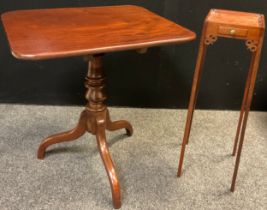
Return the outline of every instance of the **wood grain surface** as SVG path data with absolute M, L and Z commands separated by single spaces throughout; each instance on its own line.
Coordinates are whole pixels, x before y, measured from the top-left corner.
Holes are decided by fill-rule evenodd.
M 33 10 L 23 10 L 8 12 L 3 14 L 2 19 L 12 52 L 15 57 L 20 59 L 37 60 L 60 57 L 95 54 L 133 49 L 137 49 L 166 44 L 175 43 L 181 43 L 195 39 L 195 33 L 189 30 L 151 12 L 141 7 L 129 5 L 123 6 L 116 6 L 77 8 L 43 9 Z

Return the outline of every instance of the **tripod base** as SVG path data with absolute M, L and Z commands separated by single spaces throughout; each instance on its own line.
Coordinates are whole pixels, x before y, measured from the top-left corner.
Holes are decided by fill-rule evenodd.
M 58 143 L 68 141 L 72 141 L 82 136 L 86 131 L 96 136 L 99 151 L 102 159 L 110 182 L 112 194 L 114 208 L 120 208 L 121 204 L 120 185 L 116 174 L 113 162 L 109 153 L 108 146 L 106 140 L 105 130 L 113 131 L 120 129 L 126 129 L 127 136 L 131 136 L 133 132 L 133 128 L 129 122 L 122 120 L 112 122 L 107 108 L 102 111 L 93 111 L 86 109 L 81 113 L 79 121 L 77 126 L 72 130 L 57 134 L 51 136 L 43 140 L 39 147 L 37 155 L 39 159 L 44 159 L 46 150 L 48 146 Z

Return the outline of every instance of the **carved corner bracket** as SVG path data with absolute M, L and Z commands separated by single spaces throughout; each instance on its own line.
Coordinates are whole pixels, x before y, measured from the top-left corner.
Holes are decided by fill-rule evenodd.
M 210 34 L 206 36 L 204 43 L 207 45 L 212 45 L 217 41 L 218 37 L 216 35 Z
M 254 40 L 247 40 L 245 44 L 246 44 L 248 51 L 249 49 L 252 53 L 253 52 L 257 51 L 258 45 L 258 41 Z

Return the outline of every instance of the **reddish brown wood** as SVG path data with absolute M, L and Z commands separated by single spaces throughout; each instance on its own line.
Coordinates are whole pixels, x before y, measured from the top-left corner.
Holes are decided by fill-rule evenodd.
M 110 156 L 106 139 L 105 131 L 106 127 L 106 111 L 102 112 L 100 112 L 100 113 L 96 118 L 96 135 L 98 146 L 100 153 L 102 159 L 108 176 L 111 188 L 114 208 L 120 208 L 121 206 L 121 198 L 119 181 L 116 172 L 114 168 L 114 164 Z
M 88 73 L 85 84 L 88 89 L 86 96 L 88 103 L 85 109 L 81 114 L 77 127 L 72 130 L 51 136 L 45 139 L 41 144 L 38 151 L 38 158 L 43 160 L 46 150 L 50 145 L 79 138 L 87 131 L 95 135 L 97 140 L 99 151 L 105 167 L 110 183 L 114 207 L 118 209 L 121 205 L 121 199 L 119 182 L 108 149 L 105 133 L 106 129 L 111 131 L 119 129 L 126 129 L 127 135 L 132 135 L 133 131 L 131 124 L 124 120 L 111 122 L 108 110 L 104 102 L 106 98 L 105 87 L 105 77 L 102 68 L 102 53 L 134 49 L 141 53 L 145 53 L 149 47 L 173 43 L 182 43 L 195 39 L 195 33 L 147 10 L 137 6 L 126 5 L 124 6 L 116 6 L 81 8 L 45 9 L 33 10 L 25 10 L 9 12 L 2 15 L 2 19 L 12 53 L 16 57 L 20 59 L 35 60 L 82 55 L 89 62 Z
M 254 60 L 252 60 L 250 66 L 247 79 L 245 86 L 245 89 L 242 103 L 241 108 L 239 119 L 238 123 L 237 130 L 235 138 L 234 143 L 232 154 L 232 156 L 235 156 L 237 148 L 239 137 L 240 139 L 240 133 L 243 122 L 244 116 L 247 100 L 248 93 L 251 79 L 251 75 L 253 70 L 252 65 L 254 64 Z
M 202 68 L 203 63 L 205 58 L 206 46 L 215 43 L 218 37 L 241 39 L 246 40 L 246 45 L 252 54 L 252 58 L 250 67 L 248 73 L 241 110 L 237 130 L 232 156 L 235 155 L 238 144 L 238 149 L 231 187 L 231 191 L 233 192 L 235 188 L 235 184 L 237 176 L 243 144 L 248 116 L 252 100 L 253 94 L 258 68 L 264 36 L 265 24 L 264 16 L 260 14 L 249 13 L 221 10 L 216 10 L 212 9 L 209 13 L 205 21 L 202 33 L 202 37 L 200 43 L 197 62 L 195 70 L 194 77 L 188 111 L 184 135 L 180 155 L 177 176 L 181 176 L 186 144 L 188 143 L 195 106 Z
M 38 150 L 37 157 L 40 159 L 44 159 L 45 153 L 47 147 L 53 144 L 60 143 L 66 141 L 72 141 L 79 138 L 80 137 L 87 131 L 87 124 L 86 126 L 88 115 L 87 117 L 88 113 L 85 111 L 84 110 L 81 114 L 78 124 L 75 128 L 69 131 L 54 135 L 48 137 L 43 141 Z
M 112 122 L 110 118 L 109 112 L 107 109 L 106 129 L 110 131 L 114 131 L 120 129 L 125 128 L 126 130 L 127 135 L 130 136 L 132 135 L 133 131 L 131 124 L 127 121 L 123 120 L 114 121 Z
M 102 68 L 102 55 L 98 55 L 94 56 L 90 56 L 89 61 L 89 68 L 88 73 L 85 84 L 88 89 L 86 96 L 88 103 L 85 109 L 82 113 L 77 127 L 70 131 L 54 135 L 47 138 L 43 141 L 39 147 L 38 154 L 39 160 L 44 158 L 46 148 L 51 145 L 62 142 L 67 141 L 75 140 L 81 136 L 87 131 L 95 135 L 97 140 L 99 151 L 105 167 L 110 183 L 112 194 L 114 208 L 120 208 L 121 204 L 120 186 L 112 160 L 109 153 L 105 133 L 105 129 L 109 130 L 126 129 L 128 136 L 132 135 L 133 131 L 131 124 L 127 121 L 124 120 L 112 122 L 110 118 L 108 110 L 104 103 L 106 96 L 104 89 L 105 89 L 105 79 L 104 74 Z
M 200 81 L 202 69 L 203 69 L 204 59 L 206 52 L 205 35 L 206 25 L 204 25 L 203 32 L 201 38 L 199 47 L 199 51 L 197 60 L 196 67 L 194 74 L 193 83 L 191 91 L 191 93 L 189 105 L 186 122 L 184 135 L 183 138 L 181 150 L 180 155 L 178 170 L 177 175 L 179 177 L 181 176 L 185 150 L 186 146 L 188 143 L 192 124 L 193 116 L 195 108 L 197 96 L 199 88 Z
M 244 117 L 242 125 L 239 143 L 236 160 L 231 187 L 231 191 L 234 192 L 237 175 L 239 167 L 241 154 L 243 146 L 243 144 L 246 128 L 249 113 L 252 101 L 255 84 L 256 79 L 260 60 L 261 52 L 262 47 L 264 38 L 264 29 L 262 29 L 261 32 L 262 33 L 258 41 L 257 51 L 253 52 L 251 63 L 252 63 L 251 67 L 252 71 L 251 77 L 251 81 L 249 85 L 247 98 L 247 102 L 245 105 L 245 110 Z
M 212 9 L 207 16 L 205 22 L 207 22 L 209 26 L 206 32 L 207 35 L 211 34 L 216 35 L 222 37 L 238 39 L 249 40 L 258 40 L 261 35 L 261 31 L 258 29 L 263 27 L 263 24 L 259 21 L 263 21 L 261 15 L 261 14 L 250 13 L 244 12 L 225 10 Z M 234 34 L 230 32 L 234 30 Z M 244 30 L 248 32 L 246 34 Z
M 2 18 L 13 55 L 18 58 L 32 60 L 71 56 L 105 53 L 109 52 L 143 48 L 173 43 L 181 43 L 195 39 L 195 33 L 166 19 L 155 14 L 141 7 L 128 5 L 122 6 L 112 6 L 100 7 L 78 8 L 44 9 L 34 10 L 25 10 L 8 12 L 2 15 Z

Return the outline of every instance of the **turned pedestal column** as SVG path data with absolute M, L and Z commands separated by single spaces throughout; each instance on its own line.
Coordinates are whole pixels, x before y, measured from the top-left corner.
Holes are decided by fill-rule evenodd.
M 109 180 L 112 192 L 113 204 L 115 208 L 120 208 L 121 204 L 121 200 L 120 187 L 117 175 L 115 169 L 114 164 L 110 156 L 106 139 L 105 131 L 106 129 L 111 131 L 119 129 L 125 129 L 128 136 L 132 135 L 133 131 L 131 124 L 128 122 L 123 120 L 111 122 L 108 110 L 104 102 L 106 100 L 105 85 L 105 78 L 102 67 L 102 55 L 96 55 L 92 56 L 89 56 L 89 62 L 88 73 L 86 79 L 85 85 L 88 89 L 86 93 L 86 99 L 88 100 L 88 104 L 82 112 L 77 126 L 73 129 L 69 131 L 54 135 L 47 138 L 43 141 L 39 147 L 38 152 L 38 158 L 43 159 L 45 155 L 45 152 L 48 146 L 58 143 L 66 141 L 71 141 L 76 139 L 82 136 L 86 131 L 96 136 L 99 151 L 105 167 Z

